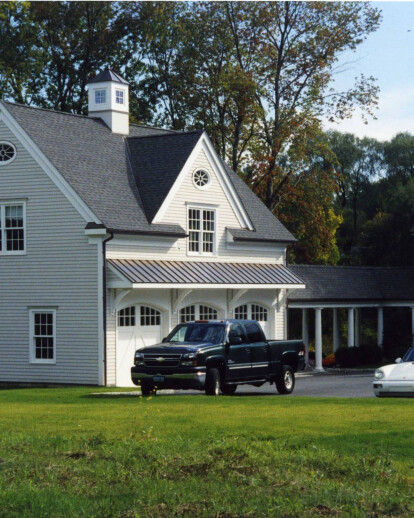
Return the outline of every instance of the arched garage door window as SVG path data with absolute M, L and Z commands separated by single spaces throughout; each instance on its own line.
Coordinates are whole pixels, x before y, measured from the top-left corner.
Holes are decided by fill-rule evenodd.
M 266 336 L 268 336 L 269 323 L 268 312 L 267 308 L 257 304 L 250 303 L 238 306 L 234 311 L 234 318 L 242 320 L 247 319 L 257 320 L 261 325 Z
M 140 326 L 159 326 L 161 322 L 161 315 L 159 311 L 153 308 L 145 306 L 138 306 L 137 309 L 139 310 L 140 318 L 139 320 Z M 134 327 L 136 324 L 136 306 L 132 306 L 123 309 L 118 312 L 118 327 Z
M 218 316 L 217 310 L 209 306 L 200 304 L 196 304 L 194 305 L 190 305 L 180 310 L 180 322 L 183 323 L 190 321 L 197 320 L 217 320 Z

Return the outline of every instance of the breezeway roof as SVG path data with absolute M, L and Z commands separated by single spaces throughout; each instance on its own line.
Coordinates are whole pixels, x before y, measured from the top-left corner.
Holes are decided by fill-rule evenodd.
M 300 302 L 358 302 L 385 301 L 392 302 L 414 301 L 414 267 L 385 267 L 351 266 L 292 265 L 288 268 L 306 283 L 306 289 L 294 292 L 289 295 L 289 301 L 294 305 Z
M 182 261 L 139 260 L 117 259 L 108 259 L 107 263 L 111 269 L 120 275 L 134 287 L 160 288 L 164 287 L 217 288 L 273 288 L 277 289 L 284 288 L 293 289 L 305 287 L 303 281 L 287 267 L 279 264 L 233 263 Z

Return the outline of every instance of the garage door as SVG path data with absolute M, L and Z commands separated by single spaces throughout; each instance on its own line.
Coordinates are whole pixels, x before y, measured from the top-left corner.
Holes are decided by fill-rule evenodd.
M 269 337 L 269 323 L 268 312 L 267 308 L 257 304 L 250 303 L 238 306 L 234 311 L 234 318 L 243 320 L 244 319 L 250 319 L 257 320 L 260 324 L 263 330 L 265 335 L 268 339 L 273 337 Z
M 130 374 L 130 370 L 133 364 L 133 360 L 136 349 L 161 342 L 161 313 L 154 308 L 142 305 L 134 305 L 118 311 L 117 322 L 116 372 L 116 385 L 122 387 L 130 387 L 134 386 L 131 380 Z

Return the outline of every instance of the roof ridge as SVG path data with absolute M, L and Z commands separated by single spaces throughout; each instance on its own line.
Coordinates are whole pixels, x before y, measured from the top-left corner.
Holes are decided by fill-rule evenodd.
M 41 107 L 35 106 L 31 106 L 20 103 L 3 100 L 0 100 L 0 102 L 4 102 L 3 103 L 30 109 L 43 111 L 60 114 L 63 115 L 67 115 L 80 118 L 84 118 L 92 120 L 102 121 L 102 119 L 98 117 L 95 117 L 87 115 L 76 114 L 68 112 L 56 110 L 48 108 Z
M 182 133 L 182 131 L 180 130 L 175 130 L 167 128 L 162 128 L 155 126 L 140 124 L 130 123 L 130 126 L 141 128 L 154 129 L 152 130 L 164 131 L 172 133 Z
M 177 132 L 165 134 L 155 135 L 132 136 L 126 136 L 127 140 L 139 139 L 139 140 L 143 139 L 152 138 L 167 137 L 180 136 L 194 134 L 198 133 L 201 134 L 205 131 L 201 129 L 197 130 L 196 130 Z

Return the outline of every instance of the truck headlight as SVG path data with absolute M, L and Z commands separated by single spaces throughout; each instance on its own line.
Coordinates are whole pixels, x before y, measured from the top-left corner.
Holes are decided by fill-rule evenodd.
M 375 373 L 374 375 L 376 380 L 382 379 L 385 375 L 384 371 L 381 369 L 376 369 Z
M 197 366 L 197 357 L 196 359 L 197 353 L 187 353 L 183 355 L 181 363 L 181 366 Z
M 135 356 L 135 362 L 134 360 L 135 365 L 144 365 L 144 355 L 140 353 L 136 353 Z

